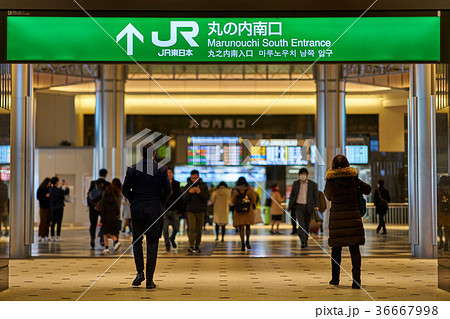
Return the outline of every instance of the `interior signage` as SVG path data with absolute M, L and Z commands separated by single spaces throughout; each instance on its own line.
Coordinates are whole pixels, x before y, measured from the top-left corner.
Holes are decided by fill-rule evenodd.
M 6 57 L 8 62 L 23 61 L 106 62 L 210 62 L 219 63 L 248 62 L 319 62 L 412 61 L 440 61 L 440 17 L 363 17 L 358 20 L 354 17 L 304 18 L 157 18 L 99 17 L 92 19 L 88 17 L 49 17 L 7 16 L 7 38 Z

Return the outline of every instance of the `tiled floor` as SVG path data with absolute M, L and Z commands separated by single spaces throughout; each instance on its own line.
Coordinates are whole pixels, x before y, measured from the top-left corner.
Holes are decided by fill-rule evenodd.
M 312 235 L 313 239 L 309 239 L 309 248 L 301 250 L 298 237 L 289 234 L 291 229 L 289 225 L 283 225 L 281 231 L 283 235 L 270 235 L 268 226 L 255 226 L 252 230 L 251 239 L 253 250 L 241 253 L 239 236 L 235 234 L 234 228 L 228 227 L 224 243 L 216 242 L 213 227 L 208 226 L 202 238 L 201 252 L 198 257 L 327 257 L 321 246 L 329 253 L 329 249 L 326 235 Z M 121 248 L 114 254 L 103 255 L 99 246 L 96 251 L 90 250 L 88 229 L 84 227 L 66 228 L 62 230 L 61 242 L 39 243 L 35 234 L 35 243 L 32 247 L 32 257 L 115 257 L 124 253 L 124 257 L 133 257 L 130 247 L 131 241 L 131 235 L 120 233 Z M 366 244 L 360 248 L 363 256 L 396 258 L 410 256 L 410 246 L 408 242 L 408 226 L 390 226 L 387 235 L 376 234 L 375 225 L 367 224 L 366 229 Z M 192 254 L 187 253 L 188 240 L 186 235 L 181 235 L 177 237 L 178 248 L 167 253 L 164 249 L 164 242 L 161 238 L 159 253 L 160 257 L 192 257 Z
M 187 252 L 187 238 L 184 234 L 177 238 L 178 248 L 166 253 L 162 240 L 155 279 L 158 289 L 149 291 L 142 287 L 137 288 L 130 286 L 135 274 L 131 250 L 126 251 L 131 242 L 131 235 L 121 234 L 122 248 L 115 254 L 102 255 L 100 250 L 90 251 L 89 246 L 88 228 L 64 228 L 61 242 L 33 244 L 34 259 L 10 261 L 10 289 L 0 293 L 0 300 L 220 300 L 373 300 L 450 300 L 450 293 L 437 289 L 437 260 L 410 259 L 410 247 L 408 243 L 408 229 L 403 226 L 390 226 L 387 236 L 376 235 L 374 225 L 366 225 L 366 245 L 362 247 L 363 262 L 362 275 L 364 290 L 352 290 L 350 277 L 342 272 L 340 287 L 330 286 L 330 259 L 320 246 L 329 252 L 326 235 L 314 235 L 307 249 L 300 250 L 298 237 L 289 235 L 289 225 L 284 225 L 282 231 L 284 235 L 270 235 L 266 225 L 253 228 L 252 240 L 253 250 L 245 252 L 240 251 L 239 238 L 230 226 L 224 243 L 216 242 L 212 228 L 208 227 L 203 238 L 202 253 L 194 256 Z M 352 273 L 348 249 L 344 249 L 343 266 L 346 271 Z
M 135 275 L 133 259 L 127 258 L 119 259 L 110 269 L 112 258 L 76 258 L 68 259 L 62 258 L 50 259 L 14 260 L 10 261 L 10 289 L 0 293 L 0 300 L 109 300 L 304 300 L 391 300 L 450 300 L 450 293 L 437 289 L 437 260 L 425 260 L 406 258 L 387 259 L 383 258 L 363 258 L 362 278 L 365 291 L 350 289 L 351 280 L 346 274 L 341 274 L 341 284 L 338 288 L 328 284 L 330 277 L 330 260 L 326 258 L 206 258 L 189 257 L 185 258 L 159 258 L 155 280 L 158 287 L 154 290 L 147 290 L 142 286 L 137 288 L 130 285 Z M 342 266 L 350 273 L 351 269 L 348 251 L 344 255 Z M 105 275 L 96 282 L 99 276 L 106 271 Z M 93 287 L 83 294 L 94 283 Z

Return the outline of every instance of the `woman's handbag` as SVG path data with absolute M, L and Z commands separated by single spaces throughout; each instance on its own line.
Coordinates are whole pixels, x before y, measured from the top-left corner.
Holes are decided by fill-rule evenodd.
M 259 209 L 255 209 L 253 210 L 254 212 L 254 224 L 263 224 L 264 222 L 261 216 L 260 210 Z
M 360 186 L 358 182 L 357 188 L 358 198 L 358 200 L 359 208 L 361 216 L 361 217 L 365 215 L 366 213 L 366 201 L 364 197 Z

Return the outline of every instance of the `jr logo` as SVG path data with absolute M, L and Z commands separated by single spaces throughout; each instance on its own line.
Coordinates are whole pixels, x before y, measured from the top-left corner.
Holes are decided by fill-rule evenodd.
M 191 31 L 179 31 L 181 35 L 182 35 L 191 47 L 197 47 L 199 46 L 193 38 L 197 36 L 199 32 L 199 28 L 198 24 L 194 21 L 170 21 L 170 39 L 165 41 L 159 40 L 158 31 L 152 31 L 152 41 L 154 45 L 161 47 L 169 47 L 175 45 L 177 42 L 177 34 L 178 28 L 191 28 Z

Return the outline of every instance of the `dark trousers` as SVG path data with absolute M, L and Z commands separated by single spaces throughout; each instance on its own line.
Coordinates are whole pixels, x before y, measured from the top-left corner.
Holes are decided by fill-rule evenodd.
M 202 232 L 203 223 L 205 214 L 204 212 L 188 212 L 189 230 L 189 243 L 190 247 L 197 248 L 198 248 L 201 242 Z
M 295 211 L 293 212 L 291 212 L 291 217 L 292 233 L 297 233 L 297 225 Z
M 361 282 L 361 256 L 359 248 L 359 245 L 349 246 L 351 256 L 352 266 L 352 273 L 353 279 L 360 284 Z M 332 259 L 332 279 L 339 281 L 342 247 L 332 247 L 332 251 L 331 255 Z
M 180 225 L 180 221 L 179 217 L 178 212 L 174 211 L 167 211 L 164 215 L 164 223 L 163 234 L 166 246 L 170 246 L 171 245 L 170 240 L 175 241 L 176 236 L 179 230 Z M 172 227 L 172 233 L 170 237 L 169 236 L 169 228 L 170 224 Z
M 136 213 L 132 211 L 132 221 L 133 243 L 133 253 L 137 272 L 139 273 L 144 271 L 143 241 L 144 234 L 146 238 L 147 253 L 146 272 L 146 277 L 148 281 L 152 280 L 156 267 L 158 244 L 161 233 L 160 231 L 163 226 L 161 218 L 155 221 L 155 217 L 142 210 Z
M 158 239 L 150 239 L 146 235 L 147 257 L 147 261 L 145 269 L 146 269 L 146 278 L 148 281 L 153 280 L 154 273 L 156 268 L 157 255 L 158 251 Z M 142 244 L 143 244 L 143 235 L 133 243 L 133 251 L 136 268 L 137 272 L 140 273 L 144 271 L 144 260 Z M 133 234 L 133 240 L 135 238 Z
M 39 212 L 40 218 L 39 229 L 38 233 L 39 237 L 48 237 L 49 233 L 50 225 L 52 217 L 51 210 L 48 208 L 41 208 L 40 206 Z
M 378 214 L 379 222 L 379 224 L 377 228 L 377 232 L 381 231 L 379 230 L 382 229 L 383 229 L 383 232 L 386 232 L 385 215 L 386 214 Z
M 310 228 L 311 218 L 311 214 L 307 212 L 307 207 L 306 205 L 296 204 L 294 207 L 295 211 L 295 215 L 299 226 L 297 230 L 297 233 L 300 239 L 301 243 L 306 245 L 308 240 Z
M 64 208 L 59 208 L 51 211 L 52 218 L 51 219 L 51 236 L 54 237 L 55 235 L 55 224 L 56 226 L 56 236 L 58 236 L 59 238 L 61 231 L 61 227 L 63 216 L 63 214 Z
M 89 231 L 91 239 L 92 242 L 93 240 L 94 242 L 96 233 L 98 222 L 99 222 L 100 212 L 96 210 L 91 206 L 89 208 L 89 216 L 90 224 Z M 100 239 L 100 244 L 102 244 L 102 246 L 104 242 L 103 235 L 100 230 L 98 236 Z

